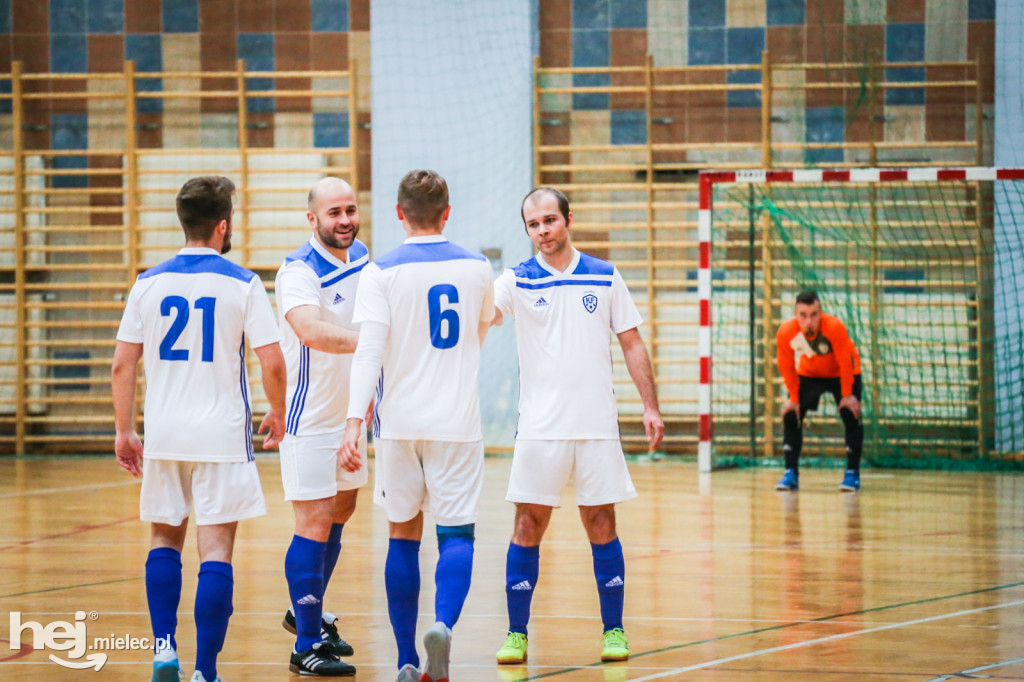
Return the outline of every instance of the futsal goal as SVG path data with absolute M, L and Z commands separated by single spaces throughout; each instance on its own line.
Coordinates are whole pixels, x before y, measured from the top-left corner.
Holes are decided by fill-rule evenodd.
M 1024 460 L 1024 187 L 1024 169 L 964 168 L 908 168 L 900 169 L 706 171 L 700 174 L 698 299 L 700 307 L 699 468 L 705 472 L 728 464 L 781 459 L 781 407 L 787 396 L 775 363 L 777 326 L 793 316 L 795 294 L 807 288 L 817 291 L 824 310 L 843 320 L 862 358 L 865 461 L 873 465 L 939 468 L 1017 468 Z M 805 426 L 804 457 L 811 464 L 842 459 L 842 426 L 829 397 Z

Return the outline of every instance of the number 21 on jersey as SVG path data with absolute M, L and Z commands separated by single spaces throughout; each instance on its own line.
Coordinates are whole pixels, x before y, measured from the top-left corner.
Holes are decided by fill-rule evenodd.
M 161 360 L 174 361 L 189 361 L 189 349 L 175 349 L 174 346 L 187 325 L 190 312 L 189 302 L 183 296 L 166 296 L 161 302 L 160 307 L 161 316 L 174 316 L 170 326 L 159 347 L 159 356 Z M 214 316 L 216 299 L 212 297 L 200 297 L 194 303 L 194 309 L 202 311 L 202 338 L 201 361 L 212 362 L 214 351 L 214 332 L 215 320 Z
M 429 288 L 427 296 L 431 345 L 439 349 L 446 349 L 454 347 L 458 343 L 460 331 L 460 323 L 458 312 L 452 308 L 442 309 L 442 296 L 448 305 L 460 302 L 457 288 L 451 284 L 438 284 Z

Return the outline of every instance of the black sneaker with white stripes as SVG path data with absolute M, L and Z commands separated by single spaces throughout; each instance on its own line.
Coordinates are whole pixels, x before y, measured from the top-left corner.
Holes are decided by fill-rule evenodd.
M 332 677 L 354 676 L 357 672 L 355 667 L 338 659 L 329 653 L 328 647 L 323 642 L 313 644 L 310 650 L 303 652 L 295 652 L 291 654 L 289 668 L 291 672 L 301 675 Z
M 337 624 L 338 619 L 335 615 L 329 612 L 324 612 L 321 623 L 321 636 L 325 644 L 329 645 L 331 652 L 337 657 L 350 656 L 354 654 L 353 648 L 344 640 L 340 636 Z
M 344 640 L 340 637 L 337 625 L 337 617 L 332 613 L 324 611 L 322 616 L 321 625 L 321 638 L 328 647 L 331 654 L 338 657 L 345 657 L 354 655 L 353 648 Z M 296 623 L 294 613 L 290 609 L 285 615 L 281 624 L 289 633 L 296 634 Z

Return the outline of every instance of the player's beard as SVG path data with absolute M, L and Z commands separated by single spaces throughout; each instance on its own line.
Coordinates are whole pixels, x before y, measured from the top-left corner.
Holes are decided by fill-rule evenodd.
M 336 236 L 333 230 L 325 229 L 320 222 L 318 217 L 314 216 L 315 226 L 320 241 L 326 246 L 330 248 L 347 250 L 353 243 L 358 233 L 359 229 L 358 221 L 351 223 L 352 229 L 351 233 L 345 238 L 341 239 Z
M 231 249 L 231 245 L 232 227 L 229 221 L 220 253 L 223 255 L 228 253 Z

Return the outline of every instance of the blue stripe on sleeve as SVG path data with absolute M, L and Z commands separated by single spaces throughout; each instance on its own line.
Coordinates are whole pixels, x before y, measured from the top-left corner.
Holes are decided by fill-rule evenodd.
M 378 438 L 380 435 L 381 427 L 379 413 L 380 406 L 383 398 L 384 383 L 383 370 L 382 366 L 379 377 L 377 389 L 377 401 L 374 407 L 373 424 L 373 432 L 374 438 Z
M 241 393 L 245 410 L 246 417 L 245 422 L 245 441 L 246 445 L 247 461 L 254 462 L 254 453 L 252 441 L 253 436 L 252 429 L 252 413 L 248 397 L 248 390 L 247 379 L 245 369 L 245 339 L 243 334 L 239 352 L 240 358 L 240 379 Z

